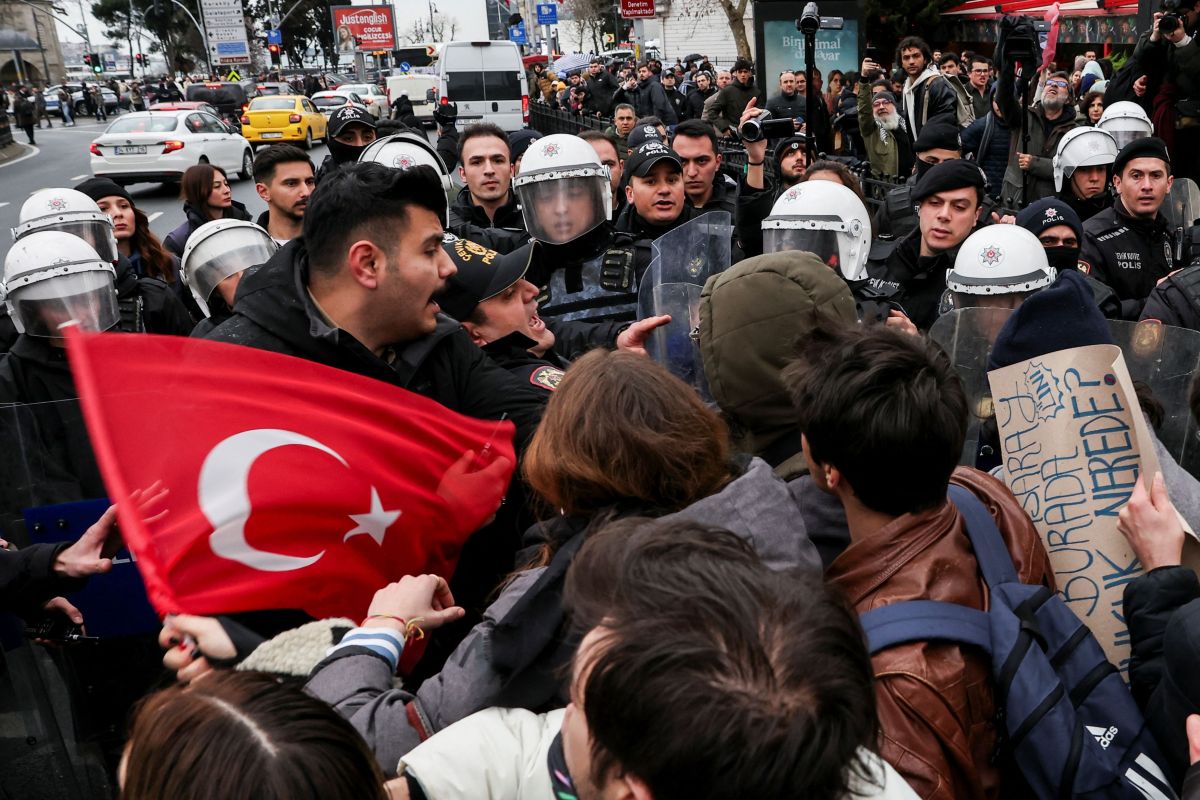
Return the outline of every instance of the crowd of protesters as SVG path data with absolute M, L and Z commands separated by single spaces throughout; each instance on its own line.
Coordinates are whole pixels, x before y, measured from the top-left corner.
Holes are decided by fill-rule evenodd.
M 125 187 L 104 178 L 38 192 L 26 202 L 5 264 L 0 339 L 0 409 L 13 410 L 21 438 L 0 426 L 0 464 L 40 465 L 15 510 L 106 496 L 81 416 L 47 412 L 77 397 L 60 323 L 91 330 L 183 336 L 286 354 L 414 392 L 464 416 L 513 422 L 516 469 L 504 502 L 465 547 L 454 575 L 394 574 L 357 618 L 315 619 L 290 607 L 208 616 L 168 615 L 157 636 L 169 686 L 129 703 L 124 740 L 108 761 L 121 798 L 937 798 L 1200 796 L 1200 686 L 1195 671 L 1200 581 L 1183 556 L 1187 529 L 1200 527 L 1200 477 L 1168 442 L 1161 397 L 1138 390 L 1159 467 L 1131 481 L 1117 527 L 1142 568 L 1129 574 L 1119 614 L 1128 629 L 1129 661 L 1113 664 L 1068 605 L 1036 512 L 1010 491 L 1012 445 L 935 329 L 971 309 L 998 313 L 981 360 L 993 371 L 1073 348 L 1114 344 L 1113 323 L 1200 331 L 1200 266 L 1192 266 L 1196 150 L 1186 101 L 1164 114 L 1162 96 L 1189 98 L 1200 3 L 1145 34 L 1121 71 L 1086 53 L 1071 70 L 1035 67 L 1006 23 L 992 57 L 935 51 L 918 36 L 899 41 L 892 72 L 868 57 L 857 72 L 823 74 L 788 71 L 766 92 L 745 58 L 720 71 L 707 62 L 593 62 L 562 77 L 535 63 L 527 77 L 541 104 L 612 121 L 609 130 L 508 132 L 483 121 L 460 127 L 452 108 L 440 111 L 437 139 L 348 105 L 330 115 L 330 154 L 320 166 L 288 144 L 260 149 L 252 166 L 261 214 L 233 200 L 224 170 L 202 163 L 183 176 L 184 220 L 161 242 Z M 121 534 L 111 507 L 76 543 L 0 549 L 0 601 L 5 611 L 88 622 L 63 596 L 111 571 Z M 701 275 L 684 310 L 638 310 L 672 255 Z M 867 201 L 861 176 L 888 178 L 892 189 Z M 710 236 L 710 247 L 674 253 L 682 233 Z M 778 136 L 752 135 L 763 118 L 791 122 Z M 1200 387 L 1168 414 L 1200 415 Z M 724 161 L 732 145 L 745 153 L 741 167 Z M 659 334 L 676 346 L 651 359 Z M 110 653 L 92 669 L 121 669 Z

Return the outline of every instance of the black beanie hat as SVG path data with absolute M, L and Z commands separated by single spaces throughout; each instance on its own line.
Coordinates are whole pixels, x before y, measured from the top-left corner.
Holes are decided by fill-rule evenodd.
M 916 183 L 911 192 L 911 199 L 917 202 L 943 191 L 965 188 L 975 188 L 981 191 L 987 189 L 987 178 L 976 162 L 960 159 L 951 159 L 931 167 Z
M 961 142 L 958 128 L 955 124 L 936 122 L 931 122 L 923 126 L 913 146 L 913 151 L 919 153 L 934 149 L 943 149 L 957 151 L 961 151 Z
M 1055 283 L 1033 294 L 1017 307 L 998 334 L 989 357 L 988 370 L 1001 368 L 1056 351 L 1091 345 L 1114 343 L 1109 326 L 1098 307 L 1086 278 L 1074 270 L 1061 271 Z
M 77 185 L 74 189 L 97 201 L 105 197 L 118 196 L 123 198 L 136 208 L 136 204 L 126 188 L 107 178 L 90 178 Z
M 776 145 L 773 157 L 777 172 L 784 156 L 793 151 L 805 148 L 807 139 L 803 136 L 791 136 L 782 140 Z
M 1047 197 L 1033 203 L 1020 211 L 1016 217 L 1016 224 L 1039 236 L 1048 228 L 1060 225 L 1066 225 L 1070 227 L 1080 242 L 1083 238 L 1082 224 L 1078 215 L 1068 204 L 1055 197 Z

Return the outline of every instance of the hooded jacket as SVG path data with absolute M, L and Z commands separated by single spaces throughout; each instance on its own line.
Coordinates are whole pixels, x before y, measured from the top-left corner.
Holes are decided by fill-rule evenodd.
M 517 199 L 516 192 L 510 187 L 506 202 L 496 210 L 494 218 L 489 218 L 486 210 L 472 201 L 469 187 L 463 187 L 458 193 L 454 201 L 449 208 L 449 229 L 454 230 L 468 224 L 484 228 L 499 228 L 511 230 L 524 231 L 525 227 L 520 204 Z
M 924 72 L 913 78 L 907 78 L 903 91 L 903 111 L 911 137 L 915 141 L 924 125 L 936 118 L 941 117 L 957 127 L 957 111 L 958 97 L 954 89 L 940 73 L 932 66 L 927 66 Z
M 807 472 L 800 445 L 800 436 L 792 401 L 781 377 L 783 369 L 795 358 L 795 341 L 823 323 L 854 325 L 857 320 L 854 300 L 843 279 L 811 253 L 788 251 L 757 256 L 744 261 L 709 279 L 701 294 L 699 312 L 700 350 L 711 394 L 733 429 L 737 448 L 766 460 L 784 480 L 790 480 Z
M 577 642 L 564 639 L 561 594 L 567 567 L 587 536 L 587 522 L 557 518 L 558 537 L 563 541 L 548 567 L 525 570 L 512 580 L 447 661 L 441 672 L 424 682 L 415 694 L 393 688 L 391 663 L 366 648 L 344 648 L 318 664 L 305 690 L 332 705 L 356 727 L 389 775 L 395 772 L 399 759 L 432 734 L 476 712 L 498 704 L 533 709 L 561 707 L 566 701 L 560 673 L 572 656 Z M 801 514 L 787 486 L 763 460 L 753 459 L 742 474 L 718 492 L 662 520 L 690 520 L 727 529 L 749 540 L 768 567 L 778 570 L 793 568 L 820 569 L 818 554 L 805 534 Z M 517 694 L 523 702 L 512 702 Z
M 185 203 L 183 208 L 186 220 L 164 238 L 163 243 L 166 248 L 178 257 L 182 258 L 186 244 L 192 234 L 201 226 L 211 220 L 206 219 L 199 211 L 189 204 Z M 229 208 L 223 212 L 222 218 L 250 221 L 252 217 L 243 203 L 234 200 Z
M 995 695 L 988 656 L 958 643 L 923 641 L 888 648 L 872 656 L 881 733 L 881 754 L 923 799 L 932 800 L 979 800 L 1001 796 L 1001 775 L 993 760 L 997 742 Z M 987 589 L 974 556 L 961 514 L 948 500 L 936 508 L 901 516 L 869 536 L 852 542 L 827 570 L 826 578 L 840 587 L 859 615 L 878 607 L 916 599 L 948 601 L 982 610 L 987 607 Z M 1001 482 L 976 470 L 959 467 L 950 480 L 972 491 L 992 514 L 1011 555 L 1020 582 L 1054 588 L 1053 572 L 1039 535 L 1017 500 Z
M 498 419 L 506 412 L 516 425 L 518 449 L 522 449 L 542 415 L 544 394 L 521 382 L 493 363 L 470 339 L 458 323 L 440 314 L 436 330 L 425 337 L 392 347 L 390 361 L 376 355 L 347 332 L 327 324 L 308 292 L 308 256 L 302 236 L 280 249 L 267 263 L 243 275 L 232 316 L 204 338 L 238 344 L 298 357 L 379 380 L 422 394 L 457 412 L 483 419 Z

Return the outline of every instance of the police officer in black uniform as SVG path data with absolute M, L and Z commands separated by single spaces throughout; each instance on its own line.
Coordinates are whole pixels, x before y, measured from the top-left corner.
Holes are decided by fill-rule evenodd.
M 1117 195 L 1114 205 L 1086 221 L 1079 265 L 1080 270 L 1108 285 L 1121 301 L 1122 319 L 1137 320 L 1141 316 L 1144 303 L 1159 281 L 1176 269 L 1174 239 L 1170 226 L 1160 209 L 1172 186 L 1171 161 L 1165 142 L 1157 137 L 1135 139 L 1120 150 L 1113 165 L 1113 182 Z
M 950 122 L 932 121 L 923 127 L 912 148 L 916 156 L 914 175 L 909 177 L 904 184 L 888 191 L 884 201 L 873 221 L 873 227 L 877 236 L 890 236 L 895 239 L 903 239 L 918 227 L 917 210 L 917 200 L 913 195 L 913 189 L 922 176 L 936 165 L 949 160 L 962 158 L 959 128 Z
M 946 290 L 945 278 L 947 271 L 953 267 L 958 248 L 976 226 L 983 209 L 987 177 L 975 163 L 961 159 L 953 159 L 931 167 L 917 182 L 912 191 L 912 197 L 918 208 L 919 227 L 904 238 L 897 240 L 875 239 L 867 265 L 867 288 L 899 306 L 919 329 L 927 331 L 937 319 L 940 299 Z

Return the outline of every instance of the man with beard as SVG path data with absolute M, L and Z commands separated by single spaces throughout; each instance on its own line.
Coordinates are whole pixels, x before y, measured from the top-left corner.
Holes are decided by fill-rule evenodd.
M 318 183 L 330 173 L 343 165 L 355 163 L 365 148 L 377 138 L 376 122 L 370 113 L 360 106 L 345 106 L 335 110 L 329 120 L 327 132 L 327 143 L 330 152 L 318 170 L 314 180 Z
M 260 198 L 267 203 L 267 209 L 260 216 L 256 222 L 281 246 L 301 235 L 303 219 L 309 198 L 316 185 L 312 161 L 303 151 L 293 145 L 282 144 L 270 146 L 259 151 L 254 160 L 253 169 L 256 191 Z
M 954 90 L 933 65 L 933 55 L 927 43 L 919 37 L 910 36 L 901 40 L 896 50 L 896 61 L 901 64 L 905 78 L 902 90 L 904 111 L 910 135 L 916 138 L 927 123 L 937 118 L 957 124 L 957 113 L 958 99 Z
M 910 174 L 913 166 L 912 144 L 896 106 L 896 96 L 886 89 L 877 92 L 867 78 L 882 74 L 882 68 L 869 57 L 862 62 L 861 71 L 864 78 L 859 84 L 857 107 L 860 131 L 873 174 L 878 176 L 899 177 Z
M 712 74 L 705 71 L 698 71 L 694 78 L 694 86 L 687 95 L 687 103 L 688 119 L 702 119 L 707 101 L 716 95 L 718 91 L 714 84 Z
M 1016 143 L 1010 149 L 1010 157 L 1001 194 L 1004 207 L 1018 209 L 1040 198 L 1052 196 L 1056 193 L 1053 179 L 1052 160 L 1061 138 L 1076 126 L 1075 108 L 1069 102 L 1069 74 L 1061 71 L 1050 73 L 1046 78 L 1040 103 L 1028 106 L 1026 123 L 1028 146 L 1020 136 L 1022 107 L 1016 96 L 1013 71 L 1001 70 L 995 98 Z M 1023 181 L 1027 190 L 1022 194 Z M 1030 92 L 1034 88 L 1031 81 Z
M 732 73 L 734 80 L 719 92 L 712 104 L 705 111 L 704 119 L 714 125 L 720 135 L 727 137 L 732 134 L 751 99 L 757 99 L 757 106 L 761 109 L 766 101 L 761 92 L 754 84 L 754 76 L 751 62 L 744 58 L 738 58 L 733 65 Z
M 619 102 L 627 102 L 633 106 L 638 117 L 656 116 L 669 126 L 675 124 L 678 120 L 675 109 L 668 100 L 662 86 L 653 74 L 649 64 L 644 61 L 638 65 L 636 80 L 628 80 L 615 95 L 614 99 Z

